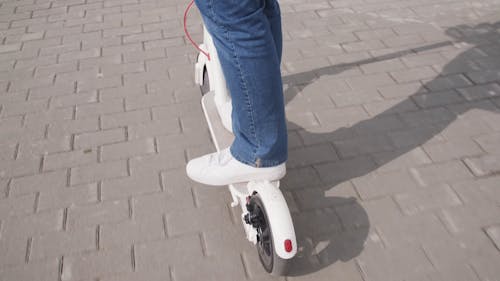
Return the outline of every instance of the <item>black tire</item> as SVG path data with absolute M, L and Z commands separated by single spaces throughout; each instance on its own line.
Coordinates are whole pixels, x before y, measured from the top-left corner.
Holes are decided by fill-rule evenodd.
M 210 84 L 208 72 L 206 67 L 204 67 L 203 74 L 203 83 L 200 87 L 202 96 L 209 92 L 210 90 Z
M 256 194 L 251 197 L 250 202 L 254 207 L 256 212 L 260 212 L 262 220 L 261 227 L 256 231 L 260 234 L 260 238 L 256 245 L 257 252 L 259 256 L 259 259 L 262 265 L 267 272 L 274 276 L 282 276 L 287 273 L 290 260 L 284 259 L 278 256 L 274 249 L 274 240 L 272 234 L 271 227 L 268 223 L 268 217 L 266 212 L 265 207 L 259 195 Z

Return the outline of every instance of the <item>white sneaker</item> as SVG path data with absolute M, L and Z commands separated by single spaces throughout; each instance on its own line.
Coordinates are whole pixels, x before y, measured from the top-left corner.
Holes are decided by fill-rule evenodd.
M 286 173 L 286 168 L 285 163 L 272 167 L 256 168 L 245 164 L 235 159 L 231 154 L 229 148 L 224 149 L 224 150 L 193 159 L 189 161 L 186 167 L 187 175 L 193 180 L 200 183 L 208 185 L 227 185 L 237 183 L 262 180 L 275 181 L 284 177 Z

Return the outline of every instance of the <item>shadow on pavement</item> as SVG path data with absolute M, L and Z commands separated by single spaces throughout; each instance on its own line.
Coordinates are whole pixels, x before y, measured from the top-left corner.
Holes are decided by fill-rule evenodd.
M 455 41 L 442 42 L 351 63 L 322 68 L 283 77 L 283 83 L 289 87 L 285 92 L 286 104 L 292 101 L 300 92 L 323 76 L 334 75 L 361 65 L 400 57 L 410 54 L 415 54 L 462 42 L 471 45 L 469 49 L 459 55 L 443 67 L 439 76 L 424 85 L 400 102 L 381 112 L 370 119 L 360 121 L 348 127 L 343 127 L 327 133 L 311 133 L 292 122 L 288 124 L 290 130 L 297 130 L 303 140 L 316 144 L 323 143 L 332 145 L 336 152 L 337 156 L 312 165 L 311 169 L 289 169 L 289 175 L 281 182 L 284 189 L 297 197 L 306 196 L 298 201 L 300 211 L 293 214 L 300 250 L 294 261 L 291 275 L 296 276 L 312 273 L 339 261 L 347 261 L 356 257 L 361 253 L 369 233 L 370 223 L 366 212 L 355 198 L 329 197 L 327 192 L 341 187 L 344 182 L 367 174 L 422 145 L 437 136 L 461 115 L 472 109 L 480 109 L 496 112 L 500 111 L 488 98 L 500 95 L 499 91 L 478 87 L 474 90 L 458 91 L 457 88 L 467 87 L 500 81 L 500 52 L 498 48 L 500 40 L 500 21 L 492 24 L 486 23 L 473 26 L 459 26 L 447 29 L 445 33 Z M 464 77 L 464 81 L 444 81 L 443 75 L 473 73 Z M 345 146 L 356 150 L 356 145 L 363 146 L 352 154 L 345 153 Z M 293 163 L 301 160 L 291 158 Z

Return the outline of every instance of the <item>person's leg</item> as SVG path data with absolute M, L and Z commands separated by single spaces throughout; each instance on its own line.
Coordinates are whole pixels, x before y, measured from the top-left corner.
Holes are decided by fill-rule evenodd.
M 275 34 L 281 33 L 278 28 L 276 14 L 279 10 L 271 0 L 197 0 L 196 2 L 202 14 L 206 26 L 213 37 L 232 99 L 233 111 L 233 117 L 235 139 L 231 147 L 231 155 L 241 162 L 254 167 L 273 167 L 285 162 L 287 158 L 287 137 L 282 84 L 280 72 L 281 38 Z M 266 1 L 276 8 L 266 9 Z M 280 38 L 276 41 L 274 37 Z M 272 19 L 273 24 L 268 18 Z
M 277 0 L 266 0 L 265 4 L 264 13 L 266 16 L 270 25 L 271 31 L 280 63 L 281 62 L 282 54 L 282 38 L 281 17 L 280 8 Z

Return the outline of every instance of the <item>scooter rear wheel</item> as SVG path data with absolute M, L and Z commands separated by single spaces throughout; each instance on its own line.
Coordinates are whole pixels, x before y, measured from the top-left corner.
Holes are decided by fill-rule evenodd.
M 258 222 L 256 225 L 257 235 L 257 242 L 256 246 L 258 255 L 262 265 L 267 272 L 275 276 L 281 276 L 286 274 L 288 267 L 289 260 L 279 257 L 274 249 L 274 241 L 271 229 L 265 207 L 258 193 L 251 196 L 249 203 L 253 208 L 252 213 Z

